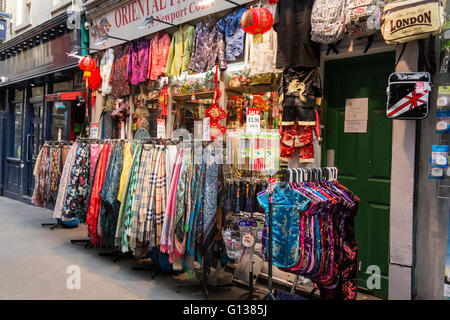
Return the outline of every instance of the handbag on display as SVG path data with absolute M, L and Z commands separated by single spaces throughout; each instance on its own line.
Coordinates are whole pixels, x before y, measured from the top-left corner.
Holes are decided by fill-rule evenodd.
M 431 88 L 431 75 L 427 72 L 402 73 L 398 72 L 390 75 L 388 83 L 387 94 L 387 115 L 389 119 L 419 120 L 427 117 L 429 110 L 429 103 Z
M 430 35 L 436 35 L 441 32 L 445 24 L 446 19 L 444 6 L 442 1 L 430 0 L 405 0 L 386 3 L 382 17 L 381 26 L 381 30 L 383 37 L 388 44 L 397 44 L 426 38 Z
M 345 27 L 345 32 L 347 36 L 359 38 L 375 34 L 380 27 L 381 21 L 381 17 L 385 3 L 384 1 L 376 0 L 346 0 Z

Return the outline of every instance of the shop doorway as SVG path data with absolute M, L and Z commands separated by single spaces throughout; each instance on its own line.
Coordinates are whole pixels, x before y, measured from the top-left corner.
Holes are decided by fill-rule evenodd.
M 44 87 L 37 88 L 32 88 L 32 95 L 29 100 L 29 115 L 26 119 L 27 124 L 26 127 L 26 137 L 24 149 L 26 153 L 24 159 L 25 170 L 24 189 L 24 196 L 30 200 L 33 194 L 34 186 L 34 180 L 33 171 L 39 152 L 45 141 L 44 132 Z
M 379 297 L 387 298 L 388 294 L 390 191 L 392 134 L 392 121 L 387 118 L 385 112 L 387 78 L 393 72 L 395 61 L 395 52 L 384 53 L 353 58 L 329 61 L 325 63 L 325 102 L 324 107 L 325 139 L 322 150 L 323 165 L 336 166 L 339 170 L 339 178 L 340 182 L 358 195 L 361 201 L 355 227 L 358 241 L 360 262 L 359 287 Z M 367 133 L 344 133 L 345 110 L 346 100 L 354 98 L 368 98 L 368 112 Z M 381 288 L 368 288 L 368 278 L 372 275 L 367 273 L 371 270 L 381 270 Z
M 4 192 L 6 196 L 15 199 L 20 200 L 22 185 L 22 170 L 24 165 L 22 160 L 23 158 L 23 134 L 24 126 L 23 126 L 25 106 L 25 88 L 18 89 L 12 89 L 8 91 L 9 97 L 7 124 L 7 130 L 5 154 L 5 188 Z

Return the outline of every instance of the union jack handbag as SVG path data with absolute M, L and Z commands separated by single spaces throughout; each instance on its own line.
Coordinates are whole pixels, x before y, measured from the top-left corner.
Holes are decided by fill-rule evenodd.
M 429 108 L 429 103 L 431 88 L 431 75 L 427 72 L 416 72 L 414 73 L 394 73 L 390 75 L 388 83 L 387 94 L 387 116 L 391 119 L 416 120 L 424 119 L 428 116 Z

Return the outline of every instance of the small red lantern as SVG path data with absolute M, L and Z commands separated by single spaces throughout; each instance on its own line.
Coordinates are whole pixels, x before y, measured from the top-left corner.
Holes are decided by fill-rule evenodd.
M 80 60 L 78 66 L 79 64 L 80 69 L 84 71 L 84 76 L 86 80 L 86 88 L 88 85 L 88 79 L 91 75 L 92 72 L 96 69 L 97 65 L 95 60 L 89 56 L 86 56 L 81 59 Z
M 278 2 L 278 0 L 268 0 L 268 3 L 271 5 L 277 4 Z
M 262 34 L 268 31 L 272 28 L 274 20 L 272 15 L 270 11 L 264 8 L 260 7 L 255 7 L 257 8 L 252 8 L 248 10 L 242 15 L 241 22 L 242 27 L 244 30 L 246 32 L 254 35 L 254 42 L 262 42 Z

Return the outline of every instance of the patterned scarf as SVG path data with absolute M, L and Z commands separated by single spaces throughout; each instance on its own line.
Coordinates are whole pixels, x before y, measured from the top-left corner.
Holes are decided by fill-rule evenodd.
M 53 218 L 60 219 L 62 215 L 63 206 L 66 200 L 68 184 L 73 165 L 75 160 L 75 156 L 78 149 L 78 144 L 79 143 L 75 142 L 70 149 L 63 167 L 63 170 L 61 175 L 60 184 L 58 192 L 54 209 Z

